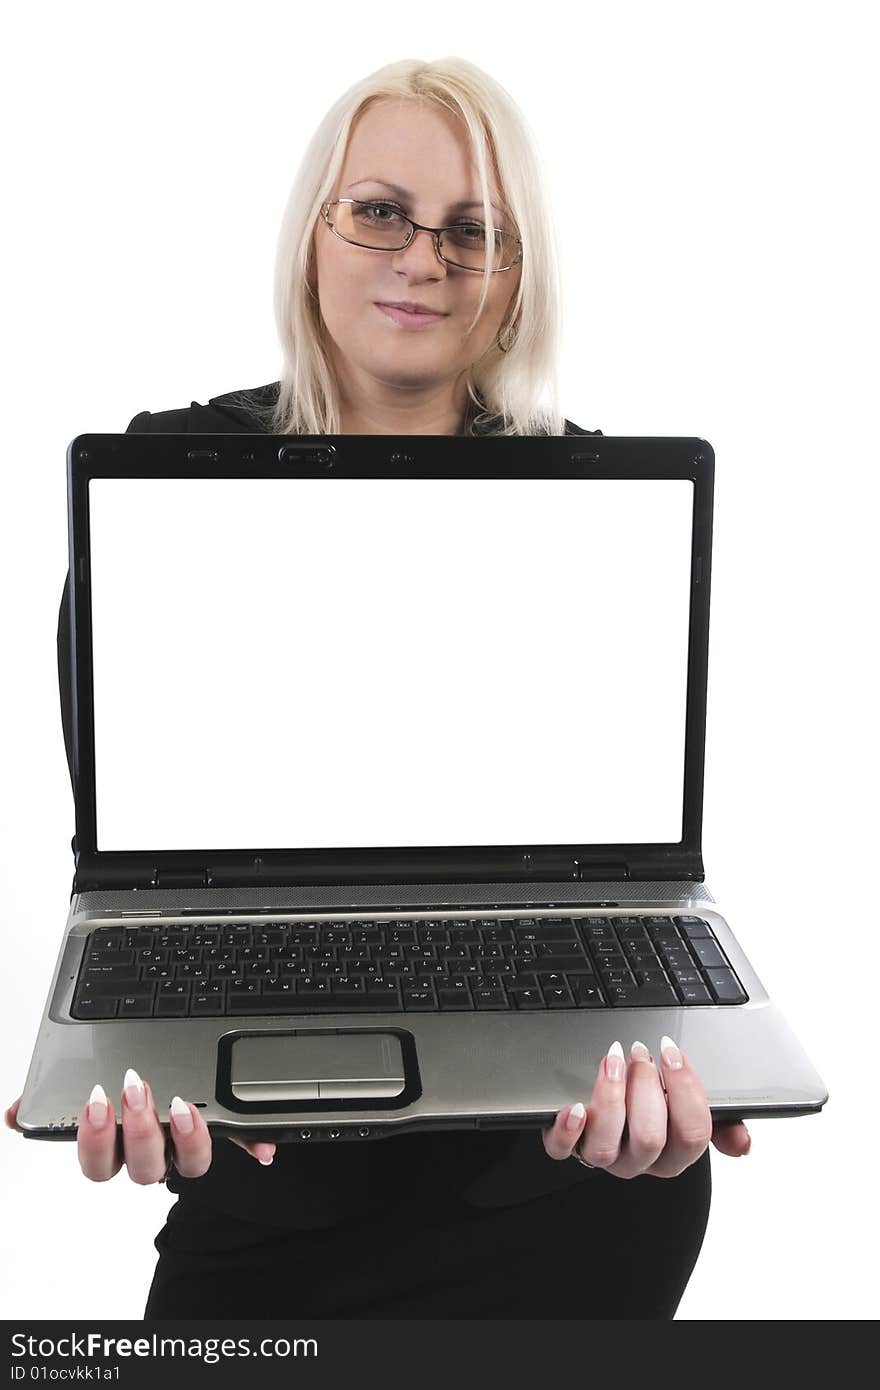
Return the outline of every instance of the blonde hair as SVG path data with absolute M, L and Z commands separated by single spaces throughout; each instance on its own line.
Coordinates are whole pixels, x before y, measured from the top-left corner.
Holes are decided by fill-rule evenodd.
M 555 227 L 544 190 L 541 166 L 524 116 L 504 88 L 475 65 L 454 56 L 430 62 L 403 60 L 387 65 L 353 85 L 328 111 L 310 140 L 290 193 L 281 226 L 275 262 L 274 309 L 284 362 L 277 399 L 270 407 L 241 399 L 240 403 L 262 417 L 269 433 L 341 434 L 341 419 L 335 377 L 323 345 L 324 333 L 317 296 L 312 288 L 314 256 L 313 239 L 320 208 L 332 195 L 355 118 L 371 103 L 386 98 L 438 104 L 464 120 L 470 138 L 490 241 L 494 231 L 487 172 L 494 159 L 504 205 L 523 244 L 519 286 L 499 335 L 511 344 L 505 352 L 496 341 L 469 369 L 465 433 L 512 435 L 565 434 L 565 420 L 559 408 L 558 363 L 561 328 L 561 300 Z M 480 298 L 471 332 L 484 307 L 491 271 L 484 271 Z

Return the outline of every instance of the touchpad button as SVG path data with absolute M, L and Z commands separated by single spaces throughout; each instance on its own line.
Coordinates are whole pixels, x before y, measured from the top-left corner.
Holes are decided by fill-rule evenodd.
M 267 1033 L 236 1038 L 231 1049 L 231 1087 L 233 1095 L 243 1101 L 304 1100 L 368 1097 L 396 1097 L 404 1091 L 405 1081 L 402 1049 L 398 1037 L 385 1033 Z

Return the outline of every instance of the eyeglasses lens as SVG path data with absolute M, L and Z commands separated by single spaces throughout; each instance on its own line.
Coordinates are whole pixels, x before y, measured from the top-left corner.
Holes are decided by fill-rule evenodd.
M 367 248 L 389 250 L 402 249 L 407 243 L 411 230 L 408 220 L 392 208 L 382 204 L 355 201 L 335 203 L 330 211 L 335 230 L 347 240 Z M 484 270 L 487 257 L 487 247 L 491 252 L 489 263 L 492 270 L 508 267 L 517 256 L 518 246 L 515 236 L 496 230 L 492 247 L 482 223 L 463 221 L 459 224 L 444 229 L 440 236 L 440 249 L 444 258 L 453 263 L 472 270 Z

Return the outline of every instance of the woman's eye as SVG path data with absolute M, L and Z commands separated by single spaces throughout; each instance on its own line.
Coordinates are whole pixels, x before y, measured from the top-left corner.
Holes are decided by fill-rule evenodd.
M 363 203 L 361 206 L 361 211 L 366 214 L 370 214 L 370 220 L 375 220 L 380 221 L 389 219 L 380 217 L 371 217 L 374 212 L 384 212 L 392 214 L 399 210 L 395 205 L 388 203 Z

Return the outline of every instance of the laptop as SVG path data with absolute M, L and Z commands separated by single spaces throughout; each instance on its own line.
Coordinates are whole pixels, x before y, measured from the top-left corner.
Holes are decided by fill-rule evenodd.
M 700 1073 L 716 1121 L 817 1113 L 829 1095 L 706 886 L 701 850 L 714 454 L 701 438 L 80 434 L 67 448 L 76 833 L 71 901 L 17 1119 L 30 1138 L 70 1140 L 95 1081 L 117 1095 L 129 1065 L 150 1081 L 163 1122 L 175 1093 L 196 1103 L 214 1135 L 248 1134 L 309 1145 L 383 1139 L 405 1131 L 544 1127 L 587 1086 L 613 1040 L 676 1038 Z

